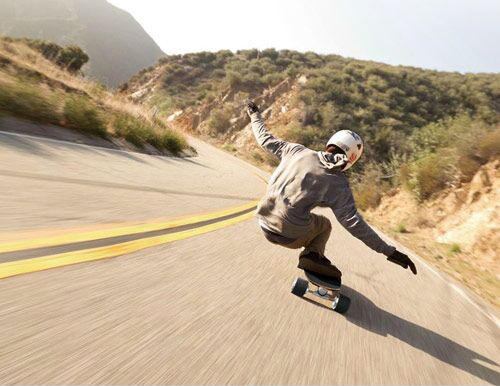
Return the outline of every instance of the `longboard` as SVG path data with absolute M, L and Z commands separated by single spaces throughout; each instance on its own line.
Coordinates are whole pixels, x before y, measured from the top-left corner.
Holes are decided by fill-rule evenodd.
M 314 295 L 327 300 L 332 301 L 331 308 L 337 312 L 342 314 L 346 312 L 350 305 L 350 298 L 340 293 L 341 287 L 341 278 L 333 278 L 321 275 L 305 270 L 303 271 L 308 280 L 298 277 L 293 281 L 291 292 L 297 296 L 302 297 L 307 293 Z M 316 288 L 309 288 L 310 283 L 314 285 Z

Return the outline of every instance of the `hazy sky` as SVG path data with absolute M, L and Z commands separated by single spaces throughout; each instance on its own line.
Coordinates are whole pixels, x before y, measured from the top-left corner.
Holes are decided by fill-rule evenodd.
M 111 3 L 131 13 L 167 54 L 226 49 L 235 50 L 247 48 L 284 48 L 322 53 L 333 53 L 356 58 L 374 60 L 392 64 L 401 64 L 449 71 L 472 72 L 500 72 L 500 0 L 263 0 L 167 0 L 107 0 Z

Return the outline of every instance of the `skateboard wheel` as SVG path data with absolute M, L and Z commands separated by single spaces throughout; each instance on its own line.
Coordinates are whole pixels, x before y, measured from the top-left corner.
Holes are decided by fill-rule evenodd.
M 342 314 L 346 312 L 349 308 L 351 300 L 347 296 L 340 294 L 335 298 L 335 299 L 332 304 L 332 308 L 337 312 Z
M 293 281 L 291 292 L 295 295 L 301 297 L 307 292 L 308 288 L 308 281 L 305 280 L 299 277 Z

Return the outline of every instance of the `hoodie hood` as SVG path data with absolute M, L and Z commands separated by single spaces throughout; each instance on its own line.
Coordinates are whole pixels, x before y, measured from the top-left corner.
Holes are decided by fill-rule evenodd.
M 318 154 L 319 159 L 323 166 L 330 170 L 339 169 L 337 170 L 342 171 L 348 162 L 348 157 L 344 154 L 333 154 L 328 152 L 320 151 L 316 154 Z

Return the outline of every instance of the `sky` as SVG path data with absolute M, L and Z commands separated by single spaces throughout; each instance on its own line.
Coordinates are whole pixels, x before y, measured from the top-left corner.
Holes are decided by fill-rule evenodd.
M 361 59 L 372 60 L 395 65 L 399 64 L 448 71 L 471 72 L 500 72 L 500 0 L 282 0 L 116 0 L 107 0 L 112 4 L 131 13 L 162 49 L 167 54 L 171 54 L 228 49 L 233 50 L 255 48 L 262 49 L 270 47 L 339 55 Z

